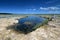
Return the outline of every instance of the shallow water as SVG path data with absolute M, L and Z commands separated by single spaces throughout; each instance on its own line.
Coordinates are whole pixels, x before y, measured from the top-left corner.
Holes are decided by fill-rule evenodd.
M 19 23 L 22 24 L 25 22 L 30 22 L 35 24 L 40 23 L 41 23 L 46 19 L 38 16 L 27 16 L 29 17 L 19 19 Z
M 46 19 L 38 16 L 27 16 L 29 17 L 22 18 L 18 20 L 19 22 L 17 23 L 21 25 L 17 26 L 17 29 L 24 32 L 32 31 L 33 27 L 34 27 L 38 24 L 43 22 L 43 21 Z

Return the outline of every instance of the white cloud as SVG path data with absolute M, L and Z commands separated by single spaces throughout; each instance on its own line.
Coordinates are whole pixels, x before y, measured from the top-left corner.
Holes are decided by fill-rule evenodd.
M 35 11 L 36 9 L 35 8 L 31 8 L 27 10 Z
M 35 11 L 37 9 L 32 9 Z
M 48 7 L 53 10 L 60 9 L 59 7 Z
M 60 8 L 58 7 L 40 7 L 40 10 L 60 10 Z
M 48 8 L 42 7 L 39 8 L 42 10 L 48 10 Z

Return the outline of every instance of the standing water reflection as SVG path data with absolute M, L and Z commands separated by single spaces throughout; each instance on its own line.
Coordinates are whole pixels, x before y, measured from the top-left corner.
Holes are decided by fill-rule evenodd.
M 46 18 L 44 18 L 37 16 L 27 16 L 29 17 L 22 18 L 17 21 L 19 21 L 18 24 L 21 24 L 15 28 L 19 29 L 18 30 L 22 31 L 28 33 L 26 32 L 31 32 L 36 25 L 40 23 L 41 25 L 45 19 Z

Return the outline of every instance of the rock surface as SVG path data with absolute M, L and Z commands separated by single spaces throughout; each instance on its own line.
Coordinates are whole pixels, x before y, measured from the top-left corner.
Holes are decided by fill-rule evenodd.
M 13 17 L 11 18 L 7 19 L 9 18 L 1 18 L 0 21 L 0 40 L 60 40 L 60 27 L 58 23 L 53 21 L 49 22 L 48 25 L 41 26 L 41 27 L 34 31 L 30 33 L 26 34 L 19 33 L 12 30 L 7 30 L 6 27 L 10 25 L 12 25 L 17 22 L 16 21 L 15 19 L 17 19 Z M 57 18 L 56 20 L 58 20 Z M 54 25 L 55 27 L 53 27 Z M 56 25 L 57 26 L 55 26 L 55 25 Z

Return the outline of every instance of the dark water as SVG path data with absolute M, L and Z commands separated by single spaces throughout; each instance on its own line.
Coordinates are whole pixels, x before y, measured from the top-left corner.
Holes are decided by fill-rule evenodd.
M 19 23 L 17 23 L 21 25 L 17 26 L 17 29 L 24 32 L 32 31 L 32 28 L 36 26 L 38 23 L 41 23 L 46 19 L 38 16 L 29 16 L 24 18 L 19 19 Z

